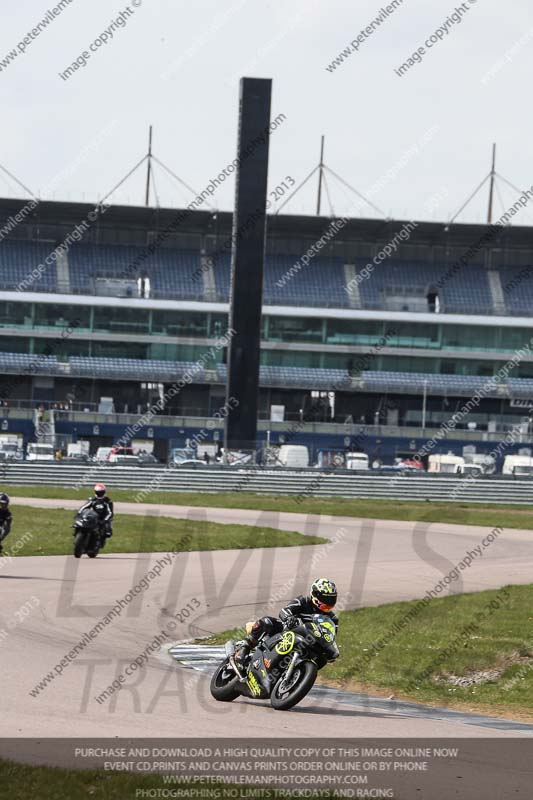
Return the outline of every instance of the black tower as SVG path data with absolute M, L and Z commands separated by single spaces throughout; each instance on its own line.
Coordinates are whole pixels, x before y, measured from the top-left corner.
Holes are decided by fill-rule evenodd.
M 229 328 L 233 332 L 228 349 L 228 378 L 226 398 L 228 413 L 226 420 L 224 445 L 226 449 L 256 449 L 257 428 L 262 294 L 266 228 L 266 211 L 271 93 L 271 79 L 241 78 L 240 95 L 235 209 L 233 219 Z

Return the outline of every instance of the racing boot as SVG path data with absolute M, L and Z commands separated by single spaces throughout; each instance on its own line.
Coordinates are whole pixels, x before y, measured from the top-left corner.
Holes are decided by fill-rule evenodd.
M 251 651 L 253 649 L 257 646 L 258 642 L 253 636 L 249 635 L 240 642 L 235 655 L 235 660 L 237 665 L 240 668 L 244 669 L 246 665 L 246 662 Z

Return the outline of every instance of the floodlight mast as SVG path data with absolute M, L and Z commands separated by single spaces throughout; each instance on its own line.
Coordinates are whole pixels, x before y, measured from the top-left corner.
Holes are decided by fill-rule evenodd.
M 147 178 L 146 183 L 145 202 L 145 206 L 149 208 L 150 198 L 150 184 L 152 161 L 152 124 L 149 127 L 149 139 L 147 159 Z
M 320 216 L 321 210 L 321 204 L 322 188 L 324 168 L 324 146 L 325 138 L 323 134 L 321 137 L 321 146 L 319 168 L 318 194 L 317 199 L 317 216 Z

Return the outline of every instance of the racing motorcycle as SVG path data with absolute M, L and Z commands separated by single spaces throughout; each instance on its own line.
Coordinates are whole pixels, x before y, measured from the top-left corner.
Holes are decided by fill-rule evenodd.
M 314 685 L 318 670 L 339 656 L 334 623 L 326 615 L 316 614 L 298 616 L 296 626 L 289 621 L 290 627 L 285 625 L 282 632 L 262 638 L 257 646 L 247 657 L 244 664 L 237 663 L 235 656 L 238 648 L 243 642 L 228 641 L 225 646 L 225 658 L 212 677 L 210 687 L 211 694 L 218 701 L 230 702 L 240 696 L 261 700 L 270 698 L 271 706 L 277 710 L 287 710 L 301 701 Z
M 78 511 L 75 517 L 73 526 L 74 530 L 74 554 L 75 558 L 80 558 L 83 554 L 87 554 L 91 559 L 97 556 L 102 544 L 102 535 L 100 532 L 100 521 L 96 512 L 89 508 Z

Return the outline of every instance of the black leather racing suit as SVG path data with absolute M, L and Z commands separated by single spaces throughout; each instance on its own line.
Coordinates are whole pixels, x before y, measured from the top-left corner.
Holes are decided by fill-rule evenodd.
M 96 512 L 99 518 L 100 524 L 100 531 L 108 538 L 112 536 L 112 522 L 114 511 L 113 501 L 106 495 L 102 498 L 96 497 L 96 496 L 89 498 L 88 502 L 79 509 L 80 511 L 89 508 Z
M 11 527 L 13 517 L 11 512 L 8 507 L 0 510 L 0 553 L 2 550 L 2 540 L 9 534 Z
M 338 617 L 333 611 L 327 612 L 322 612 L 313 604 L 311 596 L 307 596 L 299 596 L 285 607 L 279 612 L 279 618 L 266 616 L 256 621 L 247 637 L 247 643 L 252 647 L 256 646 L 261 636 L 265 635 L 269 636 L 282 631 L 285 623 L 289 617 L 294 616 L 307 615 L 319 613 L 330 618 L 335 626 L 336 633 L 338 629 Z

